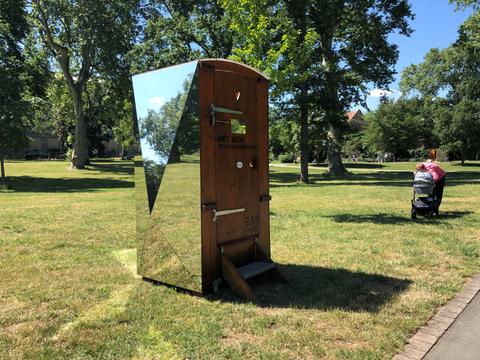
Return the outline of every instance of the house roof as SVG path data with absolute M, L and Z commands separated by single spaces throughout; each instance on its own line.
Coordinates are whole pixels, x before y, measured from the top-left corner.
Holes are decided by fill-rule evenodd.
M 347 119 L 347 121 L 353 125 L 354 125 L 359 128 L 365 128 L 368 124 L 369 123 L 364 120 L 362 111 L 359 108 L 358 110 L 352 111 L 346 113 Z
M 362 116 L 363 118 L 363 113 L 358 108 L 358 110 L 347 112 L 347 116 L 348 120 L 352 120 L 358 113 L 358 116 Z

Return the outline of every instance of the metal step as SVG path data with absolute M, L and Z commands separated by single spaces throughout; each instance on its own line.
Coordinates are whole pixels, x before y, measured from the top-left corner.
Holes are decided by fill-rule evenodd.
M 244 280 L 248 279 L 265 272 L 273 269 L 276 267 L 274 263 L 260 261 L 256 261 L 254 262 L 237 268 L 237 272 L 238 271 Z

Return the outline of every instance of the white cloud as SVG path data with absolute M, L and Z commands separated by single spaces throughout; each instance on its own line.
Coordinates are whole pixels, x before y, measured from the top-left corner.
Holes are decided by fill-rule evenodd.
M 395 90 L 395 89 L 391 91 L 390 90 L 375 88 L 370 91 L 368 95 L 370 97 L 379 98 L 385 96 L 389 97 L 398 98 L 401 96 L 401 92 L 399 90 Z
M 165 98 L 163 97 L 153 97 L 148 100 L 148 102 L 149 104 L 156 108 L 158 108 L 162 107 L 165 103 Z
M 368 96 L 372 97 L 376 97 L 389 96 L 393 93 L 392 92 L 387 90 L 375 88 L 370 91 Z

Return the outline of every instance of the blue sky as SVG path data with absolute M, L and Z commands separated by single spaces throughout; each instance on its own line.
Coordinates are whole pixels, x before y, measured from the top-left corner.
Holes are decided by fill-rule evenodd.
M 402 70 L 411 64 L 417 64 L 422 62 L 425 55 L 433 47 L 444 48 L 456 41 L 458 28 L 468 17 L 472 13 L 471 9 L 455 11 L 455 5 L 449 4 L 449 0 L 411 0 L 412 10 L 415 15 L 415 19 L 410 23 L 414 31 L 410 37 L 401 36 L 397 34 L 390 35 L 390 40 L 399 46 L 399 58 L 395 68 L 397 72 L 394 82 L 389 86 L 393 96 L 399 97 L 398 89 Z M 372 110 L 377 107 L 380 93 L 379 88 L 370 93 L 377 96 L 369 96 L 367 99 L 367 104 Z

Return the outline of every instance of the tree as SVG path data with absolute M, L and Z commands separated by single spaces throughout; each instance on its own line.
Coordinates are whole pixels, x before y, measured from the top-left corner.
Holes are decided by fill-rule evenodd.
M 452 154 L 456 153 L 460 155 L 461 161 L 463 166 L 468 154 L 478 154 L 480 150 L 480 102 L 466 99 L 453 106 L 443 106 L 438 108 L 435 114 L 435 129 L 439 137 L 444 148 Z
M 397 101 L 387 100 L 380 104 L 377 110 L 368 115 L 369 126 L 364 131 L 364 138 L 366 143 L 372 152 L 392 153 L 395 159 L 408 156 L 410 150 L 417 148 L 421 146 L 427 147 L 430 145 L 425 143 L 425 139 L 424 130 L 429 128 L 425 123 L 430 120 L 422 115 L 422 101 L 417 99 L 401 99 Z
M 477 9 L 480 8 L 480 1 L 478 0 L 450 0 L 450 3 L 454 3 L 458 5 L 456 6 L 459 8 L 464 8 L 470 6 L 472 6 Z
M 118 123 L 113 129 L 115 141 L 122 146 L 122 158 L 126 158 L 126 155 L 132 155 L 125 151 L 135 145 L 134 127 L 132 125 L 132 113 L 133 115 L 132 102 L 125 99 L 123 106 L 120 111 L 118 117 Z
M 137 43 L 129 54 L 129 58 L 132 65 L 132 72 L 136 73 L 168 66 L 200 58 L 226 58 L 231 54 L 232 46 L 232 33 L 228 31 L 230 20 L 223 9 L 216 0 L 202 0 L 198 1 L 184 0 L 163 1 L 159 0 L 151 2 L 144 12 L 146 24 L 142 34 L 141 40 Z
M 235 58 L 260 68 L 272 77 L 273 95 L 277 101 L 289 102 L 298 110 L 300 127 L 301 171 L 301 180 L 308 183 L 309 131 L 309 122 L 323 117 L 328 125 L 328 150 L 329 172 L 333 174 L 345 173 L 340 153 L 343 131 L 346 126 L 345 111 L 352 103 L 364 103 L 367 93 L 367 84 L 385 88 L 391 80 L 394 72 L 393 66 L 398 56 L 396 45 L 388 43 L 388 35 L 394 31 L 409 36 L 410 30 L 407 20 L 413 17 L 408 2 L 404 0 L 380 1 L 375 0 L 357 1 L 320 1 L 286 0 L 272 3 L 268 1 L 243 1 L 223 0 L 222 4 L 232 19 L 232 28 L 236 34 L 233 53 Z
M 22 149 L 29 142 L 25 132 L 27 125 L 24 115 L 26 110 L 26 105 L 22 98 L 22 94 L 25 86 L 22 76 L 25 69 L 24 58 L 22 53 L 21 44 L 27 33 L 28 28 L 26 20 L 25 2 L 17 0 L 3 0 L 0 4 L 0 168 L 1 178 L 0 187 L 6 187 L 6 178 L 4 161 L 6 156 L 14 153 Z
M 192 154 L 200 149 L 199 141 L 200 137 L 198 118 L 198 99 L 196 95 L 197 91 L 194 87 L 196 82 L 192 82 L 193 89 L 189 89 L 191 80 L 186 80 L 183 85 L 183 91 L 180 92 L 157 111 L 149 110 L 145 118 L 140 119 L 140 137 L 145 139 L 160 158 L 169 163 L 181 161 L 181 155 Z M 190 92 L 194 96 L 188 96 Z
M 130 49 L 136 34 L 135 28 L 139 6 L 139 1 L 115 0 L 98 1 L 94 0 L 32 0 L 32 7 L 35 23 L 38 28 L 44 43 L 50 51 L 62 73 L 69 90 L 75 116 L 75 131 L 72 162 L 72 167 L 80 169 L 85 167 L 89 160 L 87 132 L 87 124 L 88 120 L 85 115 L 86 91 L 87 85 L 93 76 L 101 75 L 106 78 L 114 78 L 122 69 L 126 68 L 125 55 Z
M 480 88 L 478 84 L 480 80 L 480 12 L 476 11 L 460 26 L 458 39 L 455 43 L 444 49 L 431 49 L 421 64 L 408 66 L 402 74 L 401 85 L 402 92 L 406 95 L 417 94 L 421 96 L 425 104 L 432 104 L 432 115 L 435 131 L 441 145 L 453 154 L 460 154 L 463 163 L 466 158 L 478 151 L 476 146 L 480 141 L 480 134 L 477 130 L 477 123 L 478 117 L 475 113 L 478 109 L 478 105 L 480 101 Z

